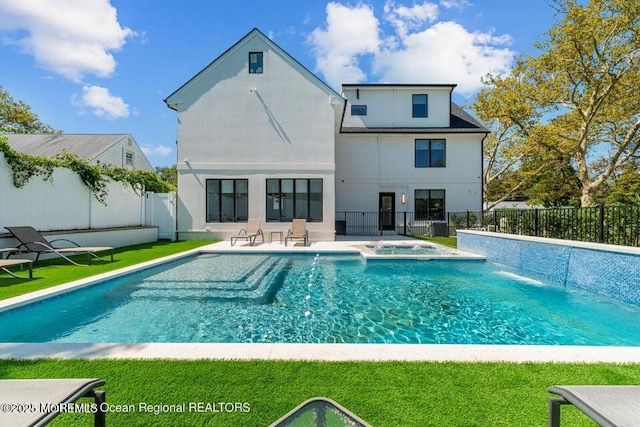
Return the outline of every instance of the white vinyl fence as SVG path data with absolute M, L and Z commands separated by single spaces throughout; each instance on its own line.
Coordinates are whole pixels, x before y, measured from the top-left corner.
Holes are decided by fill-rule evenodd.
M 94 229 L 118 227 L 145 226 L 153 226 L 157 224 L 147 223 L 147 218 L 161 215 L 146 214 L 147 197 L 143 194 L 136 194 L 130 186 L 117 182 L 109 182 L 107 190 L 106 205 L 99 202 L 74 172 L 64 168 L 59 168 L 54 171 L 51 181 L 35 177 L 22 188 L 16 188 L 13 183 L 11 172 L 3 156 L 0 155 L 0 233 L 6 232 L 3 227 L 29 225 L 41 231 L 60 230 Z

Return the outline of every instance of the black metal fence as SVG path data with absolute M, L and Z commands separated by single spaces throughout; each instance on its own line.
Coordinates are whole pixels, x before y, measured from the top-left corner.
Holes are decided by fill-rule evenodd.
M 336 235 L 361 235 L 368 236 L 424 234 L 435 236 L 455 235 L 457 229 L 472 229 L 542 237 L 640 247 L 640 206 L 599 206 L 584 208 L 520 209 L 508 209 L 480 212 L 448 212 L 446 220 L 428 219 L 425 215 L 412 212 L 336 212 Z
M 476 229 L 514 234 L 620 245 L 640 247 L 640 206 L 600 206 L 582 208 L 522 209 L 509 209 L 480 212 L 448 212 L 449 232 L 453 233 L 459 229 Z
M 431 234 L 437 232 L 441 235 L 448 235 L 448 233 L 446 221 L 430 220 L 425 218 L 425 215 L 409 212 L 336 212 L 335 220 L 336 232 L 337 235 L 359 235 L 363 236 L 388 235 Z

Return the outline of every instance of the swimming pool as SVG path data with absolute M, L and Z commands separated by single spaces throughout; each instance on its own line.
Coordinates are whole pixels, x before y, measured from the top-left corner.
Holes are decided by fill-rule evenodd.
M 640 345 L 640 308 L 581 291 L 520 276 L 517 272 L 489 263 L 473 261 L 365 260 L 357 255 L 277 255 L 264 254 L 204 254 L 125 276 L 0 314 L 0 342 L 125 343 L 148 342 L 281 343 L 396 343 L 579 345 Z

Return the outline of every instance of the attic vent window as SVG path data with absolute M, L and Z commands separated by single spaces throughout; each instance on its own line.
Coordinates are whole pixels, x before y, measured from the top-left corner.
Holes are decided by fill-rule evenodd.
M 352 105 L 351 108 L 351 115 L 354 116 L 358 115 L 361 116 L 366 116 L 367 114 L 367 105 Z
M 249 74 L 259 74 L 263 73 L 263 52 L 249 52 Z

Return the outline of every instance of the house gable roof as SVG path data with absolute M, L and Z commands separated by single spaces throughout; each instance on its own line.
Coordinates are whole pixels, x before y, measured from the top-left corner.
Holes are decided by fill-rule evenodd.
M 311 82 L 339 102 L 344 103 L 344 98 L 337 92 L 284 50 L 258 29 L 254 28 L 231 47 L 221 54 L 205 67 L 166 98 L 164 100 L 168 107 L 177 111 L 180 100 L 180 96 L 182 92 L 187 90 L 194 83 L 216 67 L 252 39 L 257 37 L 273 49 L 284 60 L 297 70 Z
M 65 134 L 53 133 L 51 134 L 4 134 L 11 148 L 19 152 L 32 155 L 49 158 L 53 157 L 65 151 L 76 155 L 82 158 L 92 160 L 99 156 L 113 146 L 125 138 L 134 138 L 129 134 Z

